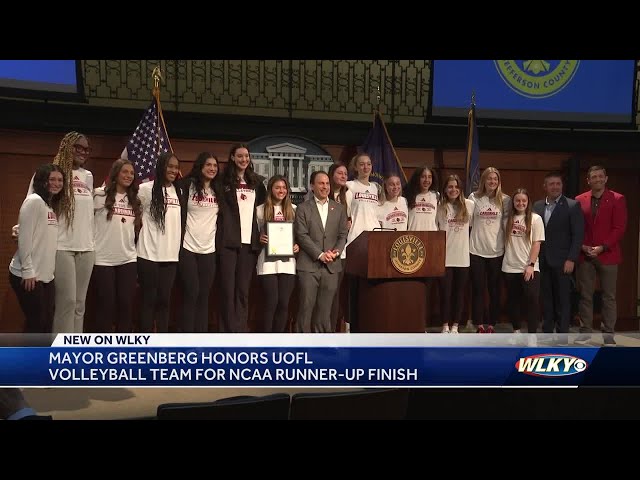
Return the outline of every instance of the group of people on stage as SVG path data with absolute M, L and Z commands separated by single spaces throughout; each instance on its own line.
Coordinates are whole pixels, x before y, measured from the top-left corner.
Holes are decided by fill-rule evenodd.
M 617 265 L 621 262 L 620 241 L 626 227 L 626 203 L 623 195 L 606 188 L 607 176 L 603 166 L 592 166 L 587 173 L 591 190 L 571 200 L 563 195 L 562 175 L 552 171 L 543 179 L 546 198 L 534 204 L 525 188 L 517 188 L 511 197 L 502 192 L 500 172 L 491 166 L 483 170 L 477 190 L 465 198 L 464 186 L 457 174 L 447 175 L 439 191 L 435 170 L 426 166 L 415 170 L 404 190 L 398 175 L 386 175 L 382 187 L 370 180 L 373 165 L 368 154 L 357 154 L 349 166 L 336 163 L 327 171 L 312 172 L 308 198 L 296 207 L 291 200 L 288 178 L 276 174 L 265 183 L 254 171 L 248 146 L 240 143 L 231 148 L 228 165 L 219 175 L 217 157 L 206 151 L 198 155 L 189 174 L 182 178 L 178 158 L 172 152 L 159 155 L 153 180 L 138 185 L 133 163 L 124 159 L 115 160 L 104 186 L 95 189 L 92 173 L 83 167 L 90 153 L 88 137 L 75 131 L 64 136 L 53 162 L 37 168 L 19 214 L 18 249 L 9 266 L 10 283 L 26 316 L 26 332 L 83 332 L 86 293 L 93 273 L 96 293 L 96 330 L 105 331 L 129 332 L 133 330 L 133 304 L 137 283 L 142 294 L 137 332 L 169 331 L 169 302 L 177 272 L 182 286 L 183 300 L 177 326 L 179 332 L 207 332 L 209 323 L 209 295 L 219 268 L 220 331 L 248 333 L 249 291 L 254 270 L 258 275 L 264 306 L 260 315 L 260 332 L 288 332 L 289 301 L 298 280 L 299 303 L 295 326 L 296 332 L 333 332 L 338 329 L 339 293 L 347 260 L 347 246 L 363 232 L 381 228 L 415 231 L 446 231 L 446 274 L 439 279 L 443 333 L 458 333 L 469 275 L 471 279 L 472 319 L 479 333 L 493 333 L 499 313 L 503 278 L 508 291 L 508 314 L 516 333 L 520 332 L 522 311 L 526 312 L 527 332 L 537 332 L 542 296 L 544 332 L 567 333 L 570 325 L 571 289 L 575 268 L 581 298 L 579 311 L 585 334 L 592 329 L 592 299 L 597 275 L 603 291 L 603 320 L 606 343 L 612 343 L 616 317 Z M 272 222 L 292 222 L 294 234 L 293 258 L 273 258 L 264 250 L 269 241 L 266 225 Z M 489 294 L 489 309 L 485 312 L 485 294 Z

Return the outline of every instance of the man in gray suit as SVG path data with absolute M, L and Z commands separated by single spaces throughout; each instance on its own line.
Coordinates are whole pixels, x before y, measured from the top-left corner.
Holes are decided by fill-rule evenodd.
M 314 194 L 306 201 L 297 206 L 294 227 L 296 239 L 300 249 L 296 262 L 296 267 L 300 286 L 298 314 L 296 322 L 296 332 L 301 333 L 329 333 L 333 332 L 330 316 L 333 299 L 338 286 L 339 274 L 342 268 L 342 262 L 336 262 L 345 245 L 348 231 L 346 213 L 345 209 L 333 200 L 329 199 L 330 185 L 328 174 L 322 170 L 313 173 L 310 181 Z
M 574 200 L 566 198 L 563 194 L 563 184 L 561 172 L 551 172 L 544 177 L 544 189 L 547 196 L 544 200 L 537 201 L 533 207 L 533 211 L 542 217 L 545 227 L 545 238 L 539 255 L 541 275 L 541 285 L 543 304 L 543 333 L 553 333 L 555 328 L 558 333 L 568 333 L 570 324 L 572 275 L 579 256 L 584 234 L 584 221 L 580 205 Z

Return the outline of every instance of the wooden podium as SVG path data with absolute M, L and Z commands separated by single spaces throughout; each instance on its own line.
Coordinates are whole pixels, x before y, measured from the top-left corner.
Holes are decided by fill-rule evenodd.
M 364 231 L 347 248 L 346 272 L 352 279 L 350 285 L 351 317 L 352 331 L 359 333 L 420 333 L 425 331 L 427 292 L 425 280 L 429 277 L 439 277 L 445 274 L 446 231 L 425 232 L 421 231 Z

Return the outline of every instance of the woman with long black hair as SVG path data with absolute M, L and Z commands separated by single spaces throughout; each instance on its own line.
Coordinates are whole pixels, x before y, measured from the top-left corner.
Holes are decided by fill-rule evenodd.
M 213 186 L 213 182 L 218 172 L 218 162 L 216 156 L 208 152 L 202 152 L 197 157 L 189 174 L 177 183 L 181 184 L 182 230 L 182 239 L 178 267 L 183 289 L 183 313 L 178 322 L 178 331 L 185 333 L 208 333 L 208 302 L 210 291 L 216 274 L 216 251 L 215 240 L 219 207 Z
M 154 310 L 156 313 L 156 333 L 168 333 L 170 296 L 175 277 L 179 257 L 181 233 L 181 208 L 179 198 L 179 189 L 174 183 L 179 173 L 179 160 L 172 152 L 160 154 L 157 162 L 154 180 L 142 184 L 139 189 L 139 196 L 143 211 L 142 227 L 137 245 L 138 280 L 141 288 L 142 302 L 139 330 L 143 332 L 154 332 Z
M 237 144 L 231 147 L 228 163 L 216 186 L 220 208 L 216 236 L 216 248 L 219 258 L 221 276 L 224 280 L 221 285 L 222 295 L 221 299 L 223 327 L 225 332 L 248 332 L 248 298 L 253 272 L 256 267 L 258 253 L 262 247 L 259 240 L 259 233 L 256 215 L 256 207 L 264 203 L 266 196 L 266 190 L 261 178 L 254 171 L 247 144 Z

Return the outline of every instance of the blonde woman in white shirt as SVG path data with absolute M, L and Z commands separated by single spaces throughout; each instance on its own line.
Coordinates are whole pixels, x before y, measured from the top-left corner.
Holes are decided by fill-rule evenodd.
M 96 290 L 96 317 L 95 332 L 111 333 L 115 322 L 116 332 L 129 333 L 133 330 L 133 305 L 137 281 L 137 255 L 134 235 L 141 229 L 142 209 L 138 194 L 138 187 L 135 181 L 134 165 L 129 160 L 119 159 L 114 162 L 104 187 L 96 188 L 94 195 L 95 224 L 96 230 L 95 240 L 96 258 L 93 273 L 93 279 Z
M 540 306 L 539 302 L 540 288 L 540 269 L 538 260 L 541 244 L 545 239 L 545 233 L 543 221 L 540 215 L 532 212 L 532 204 L 526 189 L 520 188 L 514 192 L 511 208 L 505 222 L 505 252 L 502 264 L 502 273 L 504 271 L 508 297 L 509 314 L 515 333 L 520 333 L 521 317 L 521 309 L 526 310 L 528 333 L 536 333 L 540 320 Z
M 295 258 L 279 259 L 269 258 L 266 251 L 266 245 L 268 244 L 267 223 L 272 222 L 284 222 L 293 223 L 295 216 L 295 207 L 292 203 L 289 194 L 289 184 L 287 178 L 281 175 L 275 175 L 269 181 L 267 187 L 267 195 L 265 203 L 256 208 L 257 221 L 260 233 L 260 241 L 263 247 L 259 255 L 256 267 L 258 278 L 262 286 L 264 302 L 262 319 L 260 328 L 263 333 L 284 333 L 288 331 L 289 309 L 289 301 L 296 283 L 296 263 Z M 297 254 L 300 246 L 293 244 L 293 253 Z
M 27 196 L 22 205 L 19 214 L 20 234 L 18 240 L 18 248 L 9 265 L 9 281 L 15 293 L 26 320 L 24 331 L 28 333 L 51 333 L 53 324 L 54 302 L 54 275 L 58 233 L 58 224 L 57 215 L 60 211 L 61 192 L 64 188 L 65 182 L 62 170 L 57 165 L 45 164 L 37 169 L 33 179 L 33 193 Z
M 384 178 L 382 192 L 378 209 L 378 219 L 382 228 L 389 229 L 394 229 L 398 231 L 406 231 L 408 223 L 408 207 L 406 199 L 402 195 L 402 188 L 400 176 L 387 174 Z
M 502 192 L 500 172 L 495 167 L 487 167 L 481 174 L 478 189 L 468 197 L 474 202 L 474 213 L 472 217 L 470 241 L 470 267 L 472 291 L 472 320 L 477 329 L 477 333 L 495 333 L 494 327 L 500 315 L 500 299 L 502 287 L 501 278 L 502 259 L 504 252 L 504 212 L 508 212 L 510 208 L 510 197 Z M 488 289 L 489 295 L 489 305 L 488 316 L 485 315 L 485 293 Z
M 448 176 L 443 185 L 443 192 L 438 206 L 437 221 L 439 230 L 446 232 L 446 241 L 445 276 L 439 279 L 440 287 L 441 315 L 443 322 L 442 333 L 457 333 L 462 314 L 464 298 L 468 280 L 470 263 L 469 254 L 469 233 L 470 223 L 474 208 L 474 203 L 464 197 L 462 183 L 458 175 L 453 174 Z

